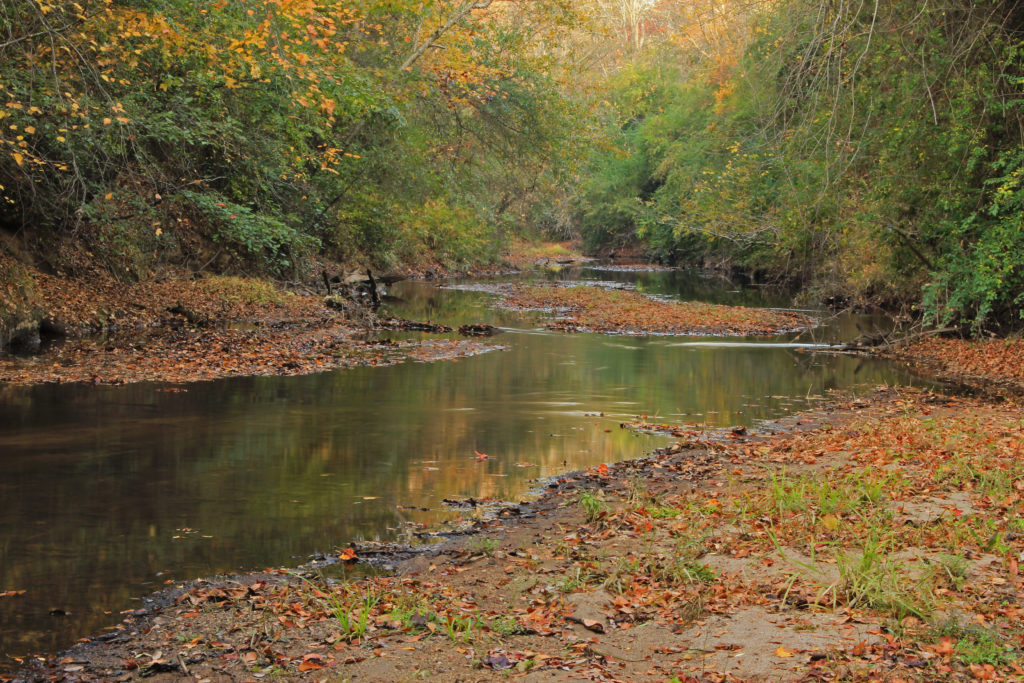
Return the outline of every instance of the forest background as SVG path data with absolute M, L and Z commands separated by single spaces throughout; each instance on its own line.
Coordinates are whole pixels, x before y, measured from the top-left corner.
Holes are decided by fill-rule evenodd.
M 0 22 L 0 252 L 0 320 L 32 302 L 32 282 L 25 265 L 72 275 L 98 266 L 124 280 L 144 279 L 168 265 L 297 281 L 319 273 L 318 259 L 378 267 L 463 268 L 496 260 L 511 239 L 580 238 L 593 250 L 639 246 L 660 263 L 722 269 L 794 288 L 810 301 L 900 308 L 933 325 L 955 325 L 974 333 L 1018 329 L 1024 297 L 1024 42 L 1024 9 L 1014 0 L 580 0 L 80 0 L 1 0 Z

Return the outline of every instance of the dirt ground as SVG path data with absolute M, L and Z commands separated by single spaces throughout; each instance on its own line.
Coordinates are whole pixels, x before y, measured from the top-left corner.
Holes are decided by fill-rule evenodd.
M 552 480 L 538 500 L 509 507 L 476 524 L 474 533 L 418 551 L 385 556 L 390 572 L 342 582 L 334 571 L 310 567 L 184 584 L 154 598 L 110 633 L 0 678 L 8 680 L 115 681 L 137 680 L 254 681 L 285 678 L 315 681 L 484 681 L 508 679 L 575 681 L 1023 680 L 1024 623 L 1019 564 L 1024 546 L 1024 425 L 1018 405 L 886 389 L 863 399 L 771 423 L 755 434 L 739 428 L 714 432 L 637 422 L 623 429 L 671 429 L 687 438 L 647 458 L 604 466 Z M 341 548 L 337 563 L 379 556 L 376 546 Z

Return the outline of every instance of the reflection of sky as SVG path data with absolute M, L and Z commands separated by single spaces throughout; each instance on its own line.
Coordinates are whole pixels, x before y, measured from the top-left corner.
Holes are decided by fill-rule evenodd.
M 116 621 L 116 611 L 138 605 L 130 599 L 160 587 L 163 580 L 275 565 L 296 565 L 316 551 L 328 551 L 352 539 L 402 538 L 415 524 L 436 524 L 464 513 L 441 507 L 440 499 L 465 496 L 517 499 L 527 494 L 537 477 L 641 455 L 667 439 L 623 431 L 618 424 L 644 412 L 650 421 L 749 425 L 812 405 L 826 389 L 907 381 L 899 372 L 881 363 L 844 357 L 811 356 L 783 347 L 752 349 L 703 338 L 713 346 L 679 346 L 672 338 L 558 334 L 543 330 L 538 316 L 491 309 L 486 294 L 437 290 L 421 282 L 394 285 L 394 314 L 452 324 L 486 322 L 514 329 L 496 339 L 510 350 L 451 362 L 357 369 L 295 378 L 242 378 L 193 385 L 181 393 L 162 392 L 159 385 L 0 387 L 0 590 L 26 589 L 28 595 L 0 602 L 0 651 L 14 653 L 36 648 L 56 649 Z M 641 273 L 592 273 L 603 280 L 639 281 L 651 292 L 736 304 L 749 300 L 778 306 L 759 292 L 724 292 L 681 272 Z M 46 614 L 54 606 L 72 612 L 59 620 Z M 589 272 L 549 276 L 586 278 Z

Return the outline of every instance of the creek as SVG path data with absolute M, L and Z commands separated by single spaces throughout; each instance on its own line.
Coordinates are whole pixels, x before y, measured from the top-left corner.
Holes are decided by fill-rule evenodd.
M 752 426 L 821 404 L 831 390 L 867 392 L 876 385 L 923 384 L 900 368 L 879 360 L 799 352 L 796 346 L 849 340 L 886 322 L 881 317 L 835 316 L 813 332 L 770 339 L 566 334 L 545 331 L 538 314 L 490 309 L 487 294 L 406 281 L 392 287 L 391 314 L 453 325 L 486 322 L 506 329 L 492 340 L 506 349 L 461 360 L 354 369 L 297 377 L 254 377 L 181 385 L 146 383 L 117 387 L 84 385 L 0 386 L 0 591 L 25 590 L 25 595 L 0 598 L 0 669 L 13 667 L 11 656 L 66 648 L 80 637 L 101 634 L 120 621 L 120 611 L 141 607 L 140 598 L 171 583 L 203 576 L 299 564 L 356 540 L 412 540 L 425 529 L 440 529 L 472 511 L 446 507 L 444 498 L 523 500 L 543 477 L 642 455 L 668 442 L 668 437 L 633 433 L 618 426 L 642 413 L 657 422 Z M 679 271 L 632 272 L 587 268 L 547 271 L 530 277 L 615 282 L 654 294 L 719 303 L 778 306 L 786 301 Z M 435 336 L 382 334 L 393 338 Z

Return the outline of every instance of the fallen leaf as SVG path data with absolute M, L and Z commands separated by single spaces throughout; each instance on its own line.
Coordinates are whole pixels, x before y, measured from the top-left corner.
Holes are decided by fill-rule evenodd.
M 941 655 L 949 655 L 953 653 L 955 648 L 955 644 L 953 640 L 950 636 L 944 636 L 940 638 L 940 642 L 934 647 L 934 653 Z

